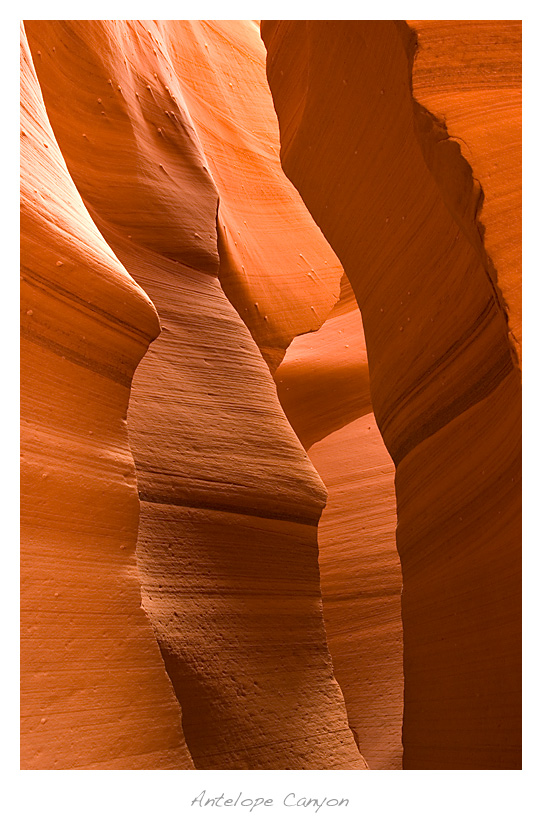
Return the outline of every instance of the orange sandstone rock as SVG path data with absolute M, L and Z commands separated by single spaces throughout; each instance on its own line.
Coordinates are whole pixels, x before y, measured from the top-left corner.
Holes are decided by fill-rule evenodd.
M 369 376 L 361 316 L 346 275 L 342 282 L 341 299 L 319 331 L 301 336 L 292 342 L 275 376 L 282 406 L 304 445 L 328 492 L 328 501 L 318 526 L 319 558 L 326 634 L 336 676 L 345 697 L 349 723 L 371 769 L 400 769 L 402 765 L 402 745 L 401 741 L 403 697 L 402 634 L 400 602 L 401 572 L 395 541 L 396 518 L 393 465 L 374 420 L 369 389 Z
M 342 269 L 323 235 L 311 219 L 299 195 L 280 168 L 278 127 L 265 70 L 266 51 L 255 21 L 168 21 L 160 25 L 160 35 L 167 44 L 175 75 L 180 79 L 188 109 L 193 120 L 219 194 L 218 224 L 221 285 L 246 324 L 272 370 L 276 368 L 292 338 L 300 333 L 319 328 L 338 299 Z
M 21 563 L 21 766 L 25 769 L 188 769 L 193 767 L 181 730 L 181 714 L 149 622 L 141 607 L 141 596 L 134 552 L 139 512 L 134 465 L 128 444 L 126 417 L 133 372 L 159 328 L 155 307 L 114 255 L 94 225 L 70 177 L 48 119 L 24 32 L 21 39 L 22 144 L 21 149 L 22 466 L 21 487 L 22 554 Z
M 452 147 L 435 147 L 443 132 L 412 100 L 410 73 L 414 57 L 412 36 L 406 25 L 387 21 L 280 21 L 261 24 L 268 51 L 268 75 L 281 127 L 281 162 L 344 266 L 363 316 L 375 417 L 396 468 L 397 542 L 403 573 L 405 705 L 403 733 L 405 767 L 421 769 L 509 769 L 521 766 L 520 748 L 520 382 L 503 303 L 475 223 L 473 186 L 466 173 L 466 165 Z
M 417 34 L 418 46 L 413 67 L 413 92 L 417 100 L 445 122 L 449 132 L 460 144 L 462 153 L 471 165 L 483 191 L 484 199 L 479 216 L 485 228 L 484 245 L 497 271 L 498 284 L 507 306 L 508 320 L 514 348 L 521 355 L 521 112 L 522 101 L 521 80 L 521 20 L 476 21 L 408 21 Z
M 372 411 L 369 384 L 369 372 L 361 316 L 348 280 L 343 276 L 340 300 L 323 325 L 317 332 L 296 338 L 289 347 L 285 358 L 275 373 L 280 402 L 303 445 L 307 448 L 339 428 Z
M 326 631 L 335 674 L 344 694 L 349 722 L 359 746 L 371 769 L 402 769 L 403 664 L 401 608 L 401 570 L 395 541 L 396 513 L 394 482 L 395 469 L 384 445 L 373 415 L 369 413 L 327 436 L 310 449 L 309 455 L 328 489 L 328 501 L 318 527 L 319 560 Z
M 262 43 L 255 21 L 27 21 L 22 46 L 22 298 L 23 344 L 22 765 L 26 768 L 364 769 L 401 767 L 402 667 L 400 592 L 404 630 L 404 767 L 412 769 L 491 769 L 520 767 L 520 606 L 519 185 L 520 27 L 511 21 L 304 21 L 264 22 Z
M 316 526 L 326 497 L 322 485 L 280 408 L 272 378 L 253 339 L 225 295 L 218 280 L 220 248 L 215 231 L 221 184 L 212 176 L 200 124 L 187 105 L 196 92 L 180 80 L 183 70 L 211 103 L 217 90 L 201 81 L 206 47 L 186 22 L 146 24 L 117 21 L 32 21 L 27 24 L 32 51 L 43 55 L 38 73 L 49 115 L 72 176 L 93 217 L 119 259 L 155 303 L 164 328 L 137 371 L 130 404 L 130 440 L 136 462 L 141 503 L 138 555 L 145 608 L 153 625 L 183 711 L 183 726 L 195 766 L 209 768 L 366 769 L 347 723 L 343 698 L 334 677 L 325 638 L 318 576 Z M 258 161 L 249 181 L 265 166 L 269 190 L 260 193 L 260 216 L 250 232 L 256 236 L 260 225 L 273 231 L 261 242 L 265 256 L 252 245 L 246 262 L 266 261 L 265 280 L 283 282 L 286 268 L 294 275 L 301 270 L 277 243 L 294 213 L 299 230 L 290 228 L 287 248 L 298 233 L 297 258 L 313 245 L 318 262 L 328 248 L 290 185 L 285 185 L 276 152 Z M 271 355 L 280 355 L 290 338 L 306 327 L 309 314 L 294 315 L 296 283 L 291 297 L 277 311 Z M 334 259 L 331 273 L 337 289 L 325 287 L 320 304 L 327 312 L 337 297 L 341 270 Z M 236 74 L 252 84 L 253 60 L 238 47 Z M 232 140 L 233 125 L 215 117 L 210 123 L 219 133 L 218 149 Z M 224 159 L 213 149 L 214 165 L 233 188 L 231 155 Z M 261 138 L 235 142 L 253 152 L 268 141 L 267 131 Z M 237 215 L 231 202 L 232 230 L 242 225 L 243 204 Z M 275 119 L 267 92 L 268 124 Z M 237 133 L 253 127 L 239 118 Z M 264 78 L 263 51 L 259 44 L 260 75 Z M 243 43 L 233 23 L 230 39 Z M 232 282 L 238 265 L 227 271 Z

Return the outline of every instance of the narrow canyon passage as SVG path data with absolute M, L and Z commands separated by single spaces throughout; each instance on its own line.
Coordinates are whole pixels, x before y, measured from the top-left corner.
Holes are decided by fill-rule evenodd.
M 520 27 L 502 21 L 303 21 L 32 21 L 22 28 L 22 363 L 23 367 L 22 764 L 27 769 L 151 769 L 282 770 L 515 769 L 521 767 L 520 585 L 521 447 L 520 340 Z
M 361 316 L 348 279 L 343 274 L 340 299 L 319 331 L 299 336 L 291 344 L 275 376 L 280 402 L 327 489 L 328 499 L 318 526 L 319 562 L 326 634 L 336 677 L 344 694 L 349 724 L 371 769 L 402 769 L 403 670 L 402 666 L 401 569 L 395 543 L 396 515 L 394 480 L 395 468 L 383 442 L 372 411 L 367 355 Z

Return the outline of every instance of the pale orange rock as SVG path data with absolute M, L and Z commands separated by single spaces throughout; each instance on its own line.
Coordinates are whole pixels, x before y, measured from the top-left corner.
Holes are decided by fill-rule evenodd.
M 164 329 L 141 363 L 134 382 L 129 412 L 130 440 L 136 463 L 141 504 L 138 556 L 145 608 L 154 628 L 183 711 L 183 727 L 195 766 L 213 769 L 365 769 L 367 765 L 356 747 L 325 641 L 318 570 L 316 528 L 325 499 L 323 486 L 279 406 L 273 381 L 259 349 L 219 284 L 219 249 L 215 229 L 220 190 L 213 177 L 197 118 L 191 119 L 189 83 L 179 84 L 181 62 L 190 54 L 190 77 L 195 84 L 206 46 L 181 22 L 154 24 L 120 21 L 36 21 L 27 23 L 32 51 L 45 57 L 37 70 L 47 107 L 69 170 L 97 225 L 124 266 L 155 302 Z M 276 152 L 265 160 L 277 182 L 261 201 L 270 214 L 260 222 L 276 228 L 264 246 L 277 248 L 275 259 L 266 260 L 265 280 L 281 282 L 294 254 L 282 255 L 278 241 L 296 203 L 299 241 L 317 251 L 329 250 L 290 184 L 285 183 Z M 276 326 L 284 332 L 271 343 L 277 356 L 306 323 L 278 310 Z M 336 300 L 341 270 L 334 259 L 331 273 L 337 289 L 324 288 L 326 313 Z M 234 71 L 252 80 L 252 56 L 245 56 Z M 225 173 L 233 161 L 213 150 L 214 164 Z M 244 44 L 234 24 L 231 28 L 231 40 Z M 259 73 L 264 78 L 263 50 L 259 43 Z M 268 123 L 275 119 L 267 92 Z M 215 121 L 227 137 L 231 125 Z M 250 126 L 238 121 L 239 133 Z M 254 43 L 259 33 L 252 25 Z
M 370 398 L 368 366 L 361 316 L 347 277 L 343 277 L 340 300 L 320 330 L 295 338 L 275 375 L 281 403 L 326 487 L 329 497 L 318 527 L 319 560 L 326 632 L 334 670 L 344 695 L 350 725 L 371 769 L 400 769 L 402 765 L 402 707 L 403 689 L 401 612 L 400 608 L 401 572 L 395 541 L 396 518 L 393 465 L 375 422 Z
M 265 72 L 266 51 L 255 21 L 168 21 L 160 23 L 158 37 L 164 38 L 176 77 L 181 81 L 185 101 L 194 123 L 220 196 L 218 215 L 220 278 L 223 289 L 246 324 L 272 370 L 276 368 L 292 338 L 302 332 L 318 329 L 338 299 L 342 269 L 321 232 L 312 221 L 298 193 L 280 169 L 278 125 Z
M 193 769 L 181 729 L 181 713 L 149 622 L 141 607 L 141 595 L 135 555 L 139 508 L 133 459 L 129 450 L 126 417 L 133 372 L 159 328 L 155 307 L 114 255 L 92 221 L 70 177 L 48 119 L 25 36 L 21 36 L 21 272 L 22 337 L 21 341 L 22 431 L 21 516 L 21 768 L 30 769 Z
M 299 21 L 263 22 L 264 47 L 256 21 L 35 21 L 26 22 L 32 58 L 23 34 L 22 265 L 23 370 L 22 765 L 26 768 L 121 769 L 399 769 L 403 751 L 406 769 L 511 769 L 520 767 L 520 401 L 517 351 L 520 338 L 519 23 L 511 21 Z M 404 722 L 402 716 L 401 567 L 404 634 Z
M 80 178 L 100 214 L 138 242 L 173 259 L 212 269 L 217 261 L 216 237 L 218 225 L 221 283 L 271 366 L 278 365 L 288 344 L 299 332 L 319 328 L 338 298 L 342 270 L 320 230 L 312 222 L 301 199 L 280 168 L 277 122 L 265 72 L 265 48 L 253 21 L 28 21 L 28 30 L 41 54 L 38 70 L 61 82 L 65 60 L 81 75 L 73 84 L 75 113 L 68 108 L 57 114 L 70 153 L 88 161 Z M 106 174 L 119 190 L 117 209 L 97 193 L 95 181 Z M 101 137 L 106 135 L 108 163 L 100 157 Z M 220 195 L 218 214 L 209 209 L 217 189 Z M 75 128 L 83 106 L 89 117 Z M 89 66 L 87 74 L 77 69 L 84 60 Z M 194 231 L 190 224 L 197 218 L 198 229 Z M 127 183 L 136 181 L 137 191 Z M 145 213 L 146 224 L 138 219 Z
M 284 359 L 274 375 L 281 404 L 303 445 L 307 448 L 327 435 L 356 419 L 372 411 L 367 357 L 360 313 L 347 277 L 343 277 L 340 300 L 317 332 L 298 337 L 291 344 Z
M 326 631 L 335 674 L 344 694 L 349 722 L 359 746 L 371 769 L 402 769 L 403 664 L 401 608 L 401 569 L 395 541 L 396 511 L 394 482 L 395 470 L 377 427 L 373 413 L 369 413 L 330 434 L 310 448 L 309 455 L 326 486 L 329 498 L 318 527 L 319 560 Z

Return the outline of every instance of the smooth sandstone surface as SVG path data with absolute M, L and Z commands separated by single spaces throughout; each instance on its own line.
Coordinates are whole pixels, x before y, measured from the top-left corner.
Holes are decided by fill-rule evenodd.
M 30 769 L 512 769 L 520 768 L 520 515 L 520 34 L 519 21 L 274 21 L 251 21 L 26 21 L 22 35 L 22 602 L 22 767 Z
M 515 351 L 521 356 L 521 221 L 522 213 L 521 188 L 522 87 L 522 20 L 481 21 L 408 21 L 419 39 L 413 70 L 413 92 L 418 101 L 446 122 L 449 132 L 461 146 L 461 152 L 471 165 L 485 194 L 479 217 L 485 229 L 484 244 L 497 270 L 499 286 L 507 306 L 509 326 Z
M 284 358 L 274 375 L 281 404 L 304 447 L 308 448 L 329 434 L 372 410 L 368 363 L 361 316 L 348 279 L 343 275 L 339 300 L 320 329 L 316 332 L 297 337 L 290 345 Z
M 402 760 L 403 669 L 402 665 L 401 570 L 395 543 L 396 513 L 394 482 L 395 469 L 375 422 L 370 397 L 368 364 L 361 315 L 347 277 L 343 276 L 340 299 L 321 329 L 295 338 L 275 375 L 280 402 L 325 485 L 329 496 L 318 527 L 319 561 L 326 633 L 336 677 L 344 694 L 350 727 L 371 769 L 401 769 Z
M 21 768 L 26 769 L 188 769 L 193 767 L 181 729 L 181 713 L 149 622 L 141 607 L 141 592 L 135 557 L 139 508 L 134 465 L 128 444 L 126 417 L 133 372 L 159 328 L 155 307 L 110 250 L 92 221 L 70 177 L 48 119 L 24 32 L 21 37 L 21 305 L 22 457 L 21 480 Z
M 342 267 L 321 232 L 310 218 L 301 198 L 280 167 L 278 126 L 265 71 L 266 52 L 256 21 L 168 21 L 159 25 L 157 37 L 165 40 L 175 75 L 182 84 L 183 94 L 219 193 L 218 234 L 221 286 L 246 324 L 272 370 L 276 369 L 293 337 L 320 327 L 338 299 Z
M 349 722 L 359 746 L 371 769 L 402 769 L 403 664 L 401 605 L 402 575 L 395 539 L 396 509 L 394 482 L 395 470 L 371 412 L 332 433 L 310 449 L 309 456 L 328 489 L 328 501 L 318 527 L 319 557 L 325 624 L 335 675 L 344 694 Z
M 181 84 L 183 59 L 192 70 L 192 85 L 203 76 L 207 49 L 231 30 L 223 23 L 205 31 L 210 41 L 201 42 L 190 21 L 152 24 L 120 21 L 31 21 L 26 24 L 46 107 L 70 173 L 99 229 L 123 265 L 156 304 L 163 331 L 143 359 L 134 380 L 129 411 L 130 444 L 136 461 L 141 513 L 137 552 L 145 607 L 154 628 L 183 713 L 183 728 L 195 766 L 211 769 L 366 769 L 348 725 L 342 694 L 334 677 L 325 638 L 317 558 L 317 526 L 326 492 L 279 406 L 273 379 L 255 342 L 221 288 L 216 223 L 218 203 L 228 205 L 228 189 L 221 181 L 233 180 L 231 155 L 219 155 L 187 103 L 195 94 L 187 81 Z M 272 365 L 296 333 L 311 327 L 311 303 L 294 319 L 300 255 L 310 250 L 318 262 L 331 250 L 279 168 L 275 119 L 269 90 L 258 117 L 275 130 L 275 151 L 259 161 L 271 181 L 253 221 L 243 202 L 231 202 L 224 240 L 246 221 L 255 237 L 261 225 L 276 230 L 257 245 L 251 246 L 245 271 L 260 257 L 266 268 L 260 282 L 291 285 L 293 293 L 278 304 L 275 327 L 280 331 L 265 354 Z M 211 129 L 238 130 L 242 138 L 230 137 L 236 153 L 252 126 L 240 118 L 222 125 L 211 105 L 216 89 L 201 87 L 210 105 L 201 109 Z M 334 257 L 331 269 L 321 279 L 307 274 L 306 282 L 324 286 L 321 304 L 326 314 L 338 298 L 341 269 Z M 244 61 L 235 65 L 236 76 L 252 79 L 254 57 L 241 51 Z M 251 23 L 250 30 L 260 58 L 260 78 L 265 78 L 263 48 Z M 234 22 L 229 37 L 243 43 Z M 269 139 L 251 138 L 252 150 Z M 226 276 L 231 280 L 239 271 L 237 264 Z
M 405 698 L 403 734 L 405 769 L 513 769 L 521 766 L 520 579 L 520 379 L 505 310 L 476 222 L 477 193 L 456 144 L 443 139 L 442 127 L 412 100 L 411 79 L 415 39 L 406 24 L 387 21 L 263 21 L 262 34 L 268 50 L 268 76 L 280 124 L 282 164 L 341 261 L 354 290 L 363 317 L 375 418 L 396 468 L 397 544 L 402 566 Z

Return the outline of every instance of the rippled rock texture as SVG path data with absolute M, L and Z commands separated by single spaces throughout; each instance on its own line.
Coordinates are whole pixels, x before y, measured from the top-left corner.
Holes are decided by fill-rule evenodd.
M 455 113 L 461 106 L 462 77 L 498 97 L 501 84 L 518 94 L 519 23 L 484 25 L 461 23 L 469 41 L 495 42 L 492 52 L 505 67 L 504 76 L 478 67 L 481 45 L 463 61 L 453 49 L 461 35 L 446 27 L 420 26 L 418 58 L 415 31 L 404 23 L 369 21 L 281 21 L 261 24 L 268 51 L 268 76 L 280 124 L 282 164 L 345 268 L 363 317 L 374 415 L 396 469 L 397 545 L 403 576 L 402 611 L 404 650 L 404 767 L 417 769 L 516 768 L 520 765 L 520 406 L 520 375 L 507 313 L 508 285 L 518 280 L 494 245 L 489 259 L 479 223 L 480 187 L 454 141 L 448 140 L 443 126 L 413 96 L 412 91 L 432 89 L 437 99 L 444 74 L 435 67 L 448 55 L 447 91 L 457 62 L 457 99 L 443 97 L 442 109 Z M 498 151 L 500 127 L 491 132 L 493 113 L 483 94 L 472 119 L 485 119 L 486 140 L 478 126 L 471 128 L 483 159 Z M 512 172 L 516 159 L 502 163 L 511 166 L 510 201 L 517 199 L 518 183 Z M 517 136 L 517 110 L 507 110 L 511 136 Z M 511 228 L 509 236 L 517 250 L 518 240 Z M 497 204 L 484 215 L 498 214 Z
M 491 769 L 519 767 L 519 499 L 520 393 L 519 173 L 520 32 L 518 23 L 293 21 L 255 21 L 35 21 L 22 28 L 22 636 L 22 767 L 32 769 Z M 466 145 L 448 140 L 445 123 Z
M 21 767 L 36 769 L 90 769 L 189 768 L 193 766 L 182 736 L 179 709 L 148 619 L 143 612 L 135 556 L 139 509 L 134 464 L 129 448 L 126 418 L 133 372 L 160 328 L 154 306 L 101 237 L 71 179 L 48 118 L 24 33 L 21 39 L 21 266 L 22 492 L 21 625 L 22 740 Z

